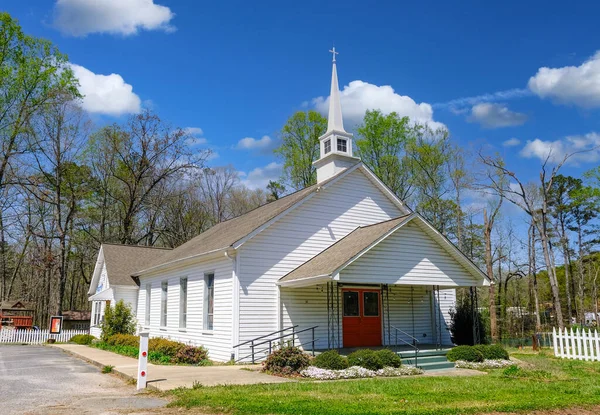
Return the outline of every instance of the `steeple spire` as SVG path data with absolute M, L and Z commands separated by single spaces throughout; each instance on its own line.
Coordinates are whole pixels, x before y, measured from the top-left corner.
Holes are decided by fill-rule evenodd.
M 334 46 L 330 51 L 333 55 L 333 60 L 332 77 L 330 95 L 328 122 L 328 127 L 327 132 L 333 131 L 344 132 L 342 113 L 340 99 L 336 62 L 336 55 L 340 53 L 336 51 Z

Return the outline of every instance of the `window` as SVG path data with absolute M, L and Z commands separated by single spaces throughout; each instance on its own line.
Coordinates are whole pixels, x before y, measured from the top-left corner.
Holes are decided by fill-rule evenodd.
M 343 294 L 343 315 L 347 317 L 352 317 L 359 316 L 359 297 L 358 292 L 352 291 L 345 291 Z
M 187 312 L 187 286 L 188 280 L 185 276 L 184 278 L 180 278 L 180 297 L 179 328 L 186 328 Z
M 96 302 L 93 303 L 95 310 L 93 322 L 94 325 L 98 325 L 100 321 L 101 306 L 101 302 L 96 301 Z
M 331 140 L 326 140 L 324 143 L 324 153 L 326 154 L 330 152 L 331 150 Z
M 146 292 L 145 305 L 145 325 L 148 326 L 150 325 L 151 299 L 151 290 L 152 286 L 149 282 L 145 287 Z
M 363 292 L 363 306 L 364 310 L 363 313 L 365 317 L 374 317 L 379 316 L 379 292 Z
M 342 152 L 347 152 L 347 141 L 344 139 L 339 139 L 338 137 L 337 142 L 337 151 Z
M 161 286 L 161 315 L 160 326 L 162 327 L 166 327 L 167 325 L 167 309 L 168 287 L 168 281 L 162 281 Z
M 214 273 L 206 273 L 204 279 L 205 277 L 204 310 L 204 330 L 213 330 L 214 314 Z

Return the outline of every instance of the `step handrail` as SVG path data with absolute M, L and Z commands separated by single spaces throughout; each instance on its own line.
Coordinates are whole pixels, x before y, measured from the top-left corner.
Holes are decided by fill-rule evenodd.
M 295 346 L 295 335 L 309 331 L 312 331 L 312 339 L 304 343 L 300 343 L 299 347 L 309 343 L 312 345 L 311 350 L 313 357 L 315 356 L 315 343 L 318 339 L 315 338 L 315 330 L 319 326 L 314 326 L 297 331 L 298 324 L 294 326 L 288 327 L 278 331 L 263 335 L 248 341 L 239 344 L 233 347 L 235 348 L 250 343 L 251 354 L 239 358 L 235 361 L 239 361 L 250 357 L 253 364 L 256 362 L 256 355 L 268 351 L 270 355 L 273 350 L 273 342 L 278 341 L 283 344 L 283 339 L 291 336 L 292 346 Z M 284 333 L 276 337 L 267 339 L 257 343 L 254 342 L 258 341 L 279 333 Z M 256 347 L 267 344 L 268 342 L 268 347 L 263 348 L 265 349 L 256 350 Z M 284 332 L 291 330 L 293 331 L 290 333 L 286 333 Z
M 415 358 L 414 367 L 417 368 L 418 366 L 418 355 L 420 350 L 415 343 L 419 343 L 418 339 L 403 331 L 394 326 L 390 325 L 390 328 L 393 328 L 395 331 L 395 344 L 396 352 L 398 352 L 398 340 L 411 347 L 412 347 L 415 353 Z M 399 340 L 398 336 L 398 332 L 399 332 L 413 339 L 413 342 L 411 343 L 401 338 Z

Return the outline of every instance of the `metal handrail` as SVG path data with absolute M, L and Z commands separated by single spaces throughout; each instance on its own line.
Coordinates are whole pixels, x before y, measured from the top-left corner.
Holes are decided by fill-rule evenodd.
M 233 347 L 235 348 L 250 343 L 251 353 L 247 355 L 239 358 L 235 361 L 239 361 L 250 357 L 253 364 L 255 363 L 256 355 L 268 351 L 270 355 L 273 350 L 273 342 L 279 340 L 282 345 L 283 341 L 286 337 L 292 336 L 291 343 L 292 341 L 292 346 L 295 346 L 295 335 L 311 330 L 312 332 L 312 340 L 298 345 L 300 346 L 311 343 L 312 345 L 311 351 L 313 356 L 315 356 L 315 342 L 319 339 L 315 339 L 315 330 L 318 326 L 311 327 L 298 331 L 294 330 L 299 326 L 295 325 L 266 335 L 260 336 L 251 340 L 239 344 Z M 267 339 L 261 342 L 255 343 L 256 340 L 260 340 L 278 333 L 283 333 L 289 330 L 293 331 L 290 333 L 286 333 L 274 338 Z M 256 351 L 256 347 L 269 343 L 269 346 Z
M 397 332 L 399 332 L 409 337 L 413 340 L 413 343 L 419 343 L 419 340 L 415 337 L 400 329 L 392 325 L 390 327 L 394 329 Z
M 237 345 L 233 346 L 233 348 L 237 348 L 238 347 L 255 341 L 264 338 L 280 333 L 284 332 L 288 330 L 292 330 L 298 327 L 298 325 L 294 325 L 268 334 L 260 336 L 251 340 L 246 341 Z
M 414 364 L 415 368 L 418 367 L 418 355 L 420 351 L 420 350 L 416 345 L 416 343 L 419 343 L 418 339 L 403 331 L 394 326 L 389 326 L 395 330 L 395 344 L 396 352 L 398 352 L 398 340 L 399 340 L 409 346 L 412 347 L 415 353 L 415 362 Z M 411 343 L 403 339 L 402 338 L 398 339 L 398 332 L 399 332 L 409 337 L 414 341 Z

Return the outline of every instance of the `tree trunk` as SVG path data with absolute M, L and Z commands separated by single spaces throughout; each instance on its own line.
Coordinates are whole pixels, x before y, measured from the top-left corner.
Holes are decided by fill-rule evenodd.
M 536 258 L 535 241 L 535 226 L 532 224 L 530 227 L 529 258 L 530 268 L 530 273 L 533 277 L 533 291 L 534 301 L 536 320 L 536 330 L 537 332 L 541 331 L 541 319 L 539 305 L 539 298 L 537 280 Z
M 492 342 L 497 342 L 498 338 L 497 319 L 495 284 L 495 280 L 493 274 L 493 265 L 491 241 L 491 225 L 485 208 L 483 212 L 484 220 L 484 236 L 485 252 L 486 272 L 491 280 L 489 290 L 489 302 L 490 326 Z

